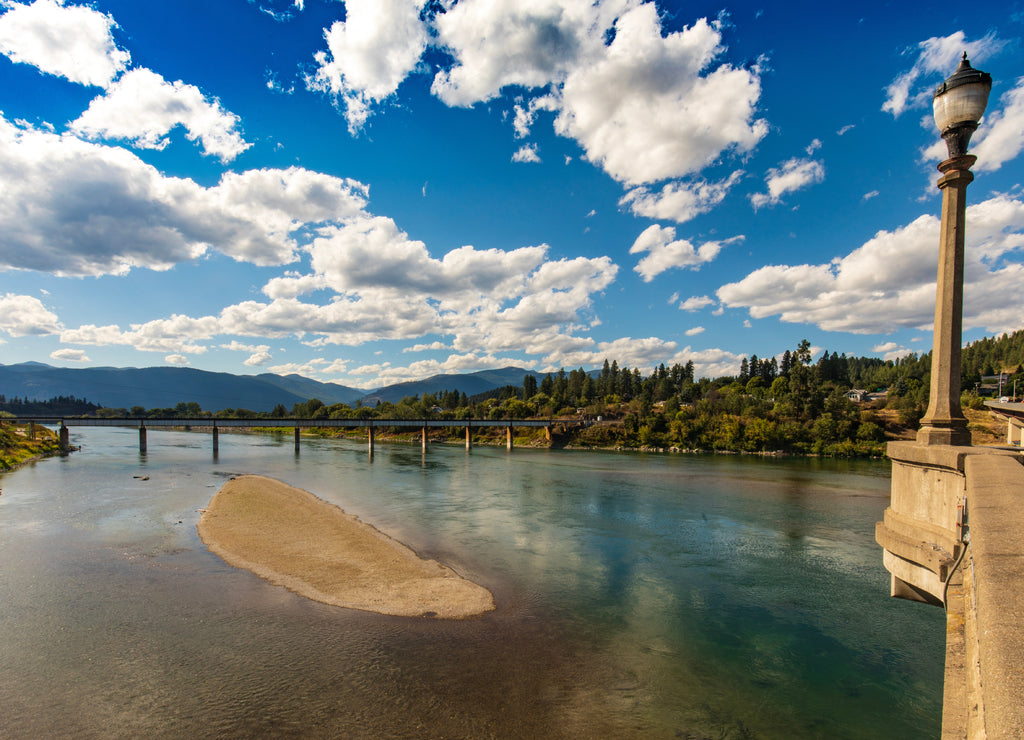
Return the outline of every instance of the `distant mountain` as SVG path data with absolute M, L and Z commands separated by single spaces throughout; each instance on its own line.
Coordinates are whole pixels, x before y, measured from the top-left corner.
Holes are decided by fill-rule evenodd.
M 281 376 L 271 375 L 249 376 L 217 373 L 189 368 L 162 367 L 140 368 L 59 368 L 35 362 L 0 366 L 0 395 L 43 400 L 58 396 L 74 396 L 111 408 L 130 408 L 135 405 L 150 408 L 173 407 L 181 402 L 198 402 L 203 409 L 215 411 L 227 408 L 240 408 L 255 411 L 270 411 L 279 403 L 290 410 L 294 404 L 316 397 L 328 404 L 339 402 L 353 403 L 366 392 L 336 384 L 322 383 L 299 376 Z
M 366 390 L 356 389 L 335 383 L 327 383 L 318 381 L 295 374 L 283 376 L 268 373 L 255 376 L 259 379 L 302 397 L 303 401 L 316 398 L 328 406 L 339 403 L 353 404 L 359 399 L 366 395 Z
M 466 374 L 439 374 L 422 380 L 405 382 L 387 386 L 363 396 L 361 400 L 364 405 L 372 405 L 379 401 L 385 401 L 395 403 L 408 396 L 418 397 L 425 393 L 432 393 L 455 390 L 471 396 L 508 385 L 521 386 L 525 375 L 533 375 L 540 380 L 543 376 L 537 373 L 516 367 L 508 367 L 500 369 L 479 371 Z
M 148 409 L 173 407 L 182 402 L 197 402 L 205 410 L 216 411 L 228 408 L 267 411 L 282 403 L 289 411 L 294 404 L 317 398 L 327 405 L 338 403 L 372 405 L 379 401 L 399 402 L 404 397 L 455 390 L 471 396 L 508 385 L 521 386 L 525 375 L 529 374 L 541 379 L 541 375 L 521 368 L 509 367 L 466 374 L 442 374 L 418 381 L 400 383 L 369 392 L 334 383 L 325 383 L 298 375 L 282 376 L 268 373 L 252 376 L 218 373 L 189 368 L 163 367 L 139 368 L 60 368 L 36 362 L 27 362 L 14 365 L 0 365 L 0 396 L 44 400 L 59 396 L 73 396 L 110 408 L 144 407 Z

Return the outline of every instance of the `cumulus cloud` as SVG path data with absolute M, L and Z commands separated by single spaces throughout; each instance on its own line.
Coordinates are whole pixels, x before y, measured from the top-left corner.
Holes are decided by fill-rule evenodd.
M 83 350 L 78 350 L 66 348 L 51 352 L 50 358 L 53 359 L 71 362 L 90 362 L 90 359 Z
M 607 46 L 599 46 L 599 53 L 575 66 L 567 76 L 561 91 L 561 109 L 556 120 L 556 131 L 579 141 L 591 159 L 617 180 L 632 186 L 687 176 L 715 162 L 727 151 L 744 152 L 751 150 L 767 133 L 766 121 L 753 119 L 760 92 L 758 69 L 741 69 L 725 63 L 711 66 L 723 49 L 718 24 L 702 19 L 680 31 L 663 36 L 654 3 L 646 3 L 622 13 L 615 26 L 615 39 Z
M 210 100 L 196 87 L 179 81 L 170 83 L 154 72 L 145 68 L 128 71 L 108 88 L 105 94 L 93 100 L 86 111 L 70 126 L 72 131 L 88 138 L 122 139 L 140 148 L 163 149 L 169 142 L 167 135 L 174 126 L 184 126 L 188 140 L 200 142 L 206 154 L 217 156 L 223 163 L 232 160 L 251 145 L 244 141 L 237 129 L 239 117 L 223 109 L 217 99 Z
M 529 368 L 533 367 L 536 363 L 532 361 L 525 362 L 518 358 L 472 352 L 464 354 L 452 354 L 443 361 L 431 360 L 418 361 L 404 367 L 394 366 L 390 363 L 362 366 L 350 372 L 354 376 L 372 378 L 375 385 L 385 385 L 410 381 L 441 374 L 459 374 L 512 365 Z
M 45 271 L 58 275 L 124 274 L 137 266 L 160 270 L 197 258 L 212 248 L 235 259 L 262 265 L 282 264 L 294 260 L 298 245 L 293 233 L 302 226 L 353 215 L 365 204 L 366 188 L 358 183 L 296 168 L 226 173 L 217 186 L 205 188 L 188 179 L 167 177 L 126 150 L 29 128 L 19 128 L 0 116 L 0 185 L 5 195 L 0 201 L 0 267 Z
M 705 331 L 705 327 L 697 326 L 687 330 L 685 333 L 686 336 L 694 336 L 702 333 Z
M 33 335 L 47 335 L 56 333 L 61 329 L 57 316 L 46 308 L 39 299 L 31 296 L 8 293 L 0 297 L 0 330 L 13 337 L 19 337 Z
M 523 3 L 464 2 L 456 4 L 435 20 L 439 43 L 454 59 L 452 67 L 438 72 L 433 81 L 432 92 L 449 106 L 468 106 L 495 98 L 503 87 L 515 85 L 529 89 L 540 88 L 563 78 L 600 35 L 611 26 L 616 15 L 630 4 L 625 0 L 591 4 L 588 0 L 529 0 Z
M 320 51 L 315 56 L 317 67 L 313 75 L 307 78 L 306 83 L 310 89 L 333 95 L 344 110 L 350 132 L 355 135 L 363 128 L 374 106 L 394 94 L 405 77 L 416 67 L 427 43 L 427 30 L 419 18 L 423 0 L 347 0 L 345 4 L 346 20 L 336 22 L 324 33 L 329 51 Z
M 30 64 L 48 74 L 63 77 L 75 83 L 104 87 L 126 67 L 131 56 L 116 47 L 111 31 L 118 26 L 112 17 L 86 6 L 78 5 L 65 6 L 61 0 L 37 0 L 31 4 L 7 3 L 0 5 L 10 8 L 0 18 L 0 51 L 14 62 Z
M 716 294 L 725 306 L 747 308 L 754 319 L 777 315 L 784 321 L 815 325 L 824 330 L 858 333 L 887 333 L 901 327 L 930 328 L 934 316 L 935 284 L 939 220 L 927 214 L 894 231 L 879 231 L 873 238 L 849 254 L 828 264 L 772 265 L 758 269 L 741 280 L 721 287 Z M 1009 254 L 1024 247 L 1024 200 L 999 195 L 967 208 L 969 243 L 965 256 L 964 329 L 979 327 L 994 333 L 1019 329 L 1023 324 L 1017 307 L 1024 298 L 1024 265 L 1005 259 Z
M 61 332 L 63 342 L 75 344 L 129 344 L 141 350 L 199 353 L 213 337 L 296 337 L 313 348 L 336 344 L 352 346 L 381 339 L 410 340 L 432 335 L 452 337 L 450 344 L 430 343 L 419 349 L 449 348 L 460 354 L 494 355 L 508 351 L 538 355 L 586 346 L 591 340 L 579 334 L 598 322 L 589 312 L 594 294 L 604 290 L 613 281 L 618 269 L 607 257 L 548 260 L 546 246 L 501 251 L 461 247 L 435 259 L 420 241 L 412 240 L 389 219 L 362 214 L 345 223 L 329 225 L 309 247 L 312 275 L 293 273 L 267 284 L 268 301 L 247 301 L 226 307 L 217 315 L 194 318 L 181 315 L 120 329 L 116 326 L 85 326 Z M 269 351 L 233 340 L 226 348 L 253 352 L 252 364 L 269 358 Z M 328 302 L 320 304 L 298 299 L 306 288 L 328 290 Z
M 899 74 L 886 88 L 886 97 L 881 109 L 898 117 L 906 110 L 929 105 L 936 85 L 955 71 L 962 53 L 966 51 L 973 64 L 981 61 L 1002 49 L 1006 42 L 997 38 L 994 31 L 976 41 L 968 41 L 962 30 L 945 37 L 933 37 L 920 42 L 915 49 L 907 49 L 907 54 L 917 53 L 911 69 Z
M 263 366 L 272 359 L 268 345 L 249 345 L 234 340 L 228 344 L 221 344 L 220 348 L 232 351 L 237 351 L 250 353 L 250 355 L 242 364 L 251 367 L 258 367 Z
M 186 366 L 190 364 L 188 358 L 180 354 L 172 354 L 165 356 L 164 361 L 169 364 L 179 366 Z
M 679 309 L 691 312 L 697 311 L 715 304 L 715 300 L 707 296 L 692 296 L 679 304 Z
M 975 136 L 973 153 L 979 158 L 975 169 L 979 171 L 997 171 L 1003 164 L 1016 158 L 1024 148 L 1024 77 L 1018 79 L 1015 86 L 1000 97 L 998 109 L 989 111 Z
M 675 240 L 676 232 L 674 228 L 651 225 L 640 234 L 630 249 L 630 254 L 638 254 L 647 253 L 633 269 L 648 283 L 664 271 L 674 268 L 684 268 L 699 269 L 700 265 L 714 260 L 724 246 L 743 239 L 742 235 L 727 240 L 706 242 L 699 247 L 695 247 L 689 240 Z
M 823 164 L 817 160 L 802 158 L 791 158 L 776 168 L 771 168 L 766 172 L 765 182 L 767 186 L 767 193 L 754 193 L 749 196 L 752 204 L 755 209 L 765 206 L 773 206 L 779 203 L 784 195 L 823 181 L 825 176 L 825 169 Z
M 627 192 L 619 201 L 620 206 L 627 206 L 636 215 L 658 220 L 672 220 L 678 223 L 683 223 L 711 210 L 722 202 L 730 190 L 746 174 L 741 170 L 733 172 L 727 179 L 715 182 L 700 180 L 692 182 L 677 181 L 668 183 L 657 191 L 644 187 L 637 187 Z
M 529 144 L 523 146 L 512 155 L 512 161 L 519 163 L 540 163 L 541 159 L 538 153 L 536 144 Z

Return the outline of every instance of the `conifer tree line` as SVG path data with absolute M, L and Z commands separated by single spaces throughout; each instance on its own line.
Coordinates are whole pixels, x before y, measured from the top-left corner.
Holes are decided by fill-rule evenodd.
M 810 343 L 806 339 L 779 355 L 766 358 L 751 355 L 742 359 L 738 375 L 696 379 L 694 361 L 658 366 L 647 375 L 606 358 L 600 370 L 564 369 L 543 375 L 525 374 L 522 386 L 507 386 L 472 396 L 455 389 L 404 397 L 401 401 L 327 405 L 315 398 L 287 408 L 279 403 L 270 413 L 230 408 L 205 412 L 197 402 L 182 402 L 171 408 L 105 409 L 82 399 L 60 396 L 45 402 L 0 398 L 0 411 L 28 414 L 201 418 L 309 418 L 408 420 L 430 417 L 449 420 L 555 418 L 586 422 L 566 443 L 579 446 L 668 448 L 754 452 L 778 451 L 838 455 L 883 455 L 885 441 L 915 429 L 928 404 L 930 353 L 890 360 L 849 356 L 826 350 L 814 361 Z M 1024 330 L 968 344 L 962 351 L 962 405 L 966 408 L 984 408 L 980 394 L 1010 393 L 1015 380 L 1024 396 Z M 992 379 L 1003 373 L 1002 385 Z

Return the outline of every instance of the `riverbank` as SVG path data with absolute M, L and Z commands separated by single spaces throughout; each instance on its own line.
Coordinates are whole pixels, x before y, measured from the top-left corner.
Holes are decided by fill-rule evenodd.
M 0 425 L 0 472 L 10 471 L 22 466 L 47 457 L 64 454 L 58 437 L 52 430 L 36 424 L 30 437 L 28 425 L 15 425 L 8 423 Z
M 243 568 L 306 597 L 332 605 L 397 616 L 462 619 L 482 614 L 495 609 L 492 593 L 436 561 L 421 559 L 414 551 L 352 515 L 310 493 L 270 478 L 249 475 L 231 479 L 217 492 L 201 516 L 197 531 L 208 549 L 232 565 Z

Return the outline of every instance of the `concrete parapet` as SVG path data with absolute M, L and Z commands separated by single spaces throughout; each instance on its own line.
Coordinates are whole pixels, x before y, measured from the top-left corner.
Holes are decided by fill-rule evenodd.
M 946 607 L 947 619 L 942 740 L 994 740 L 998 738 L 1024 738 L 1024 615 L 1024 465 L 1018 450 L 1002 448 L 942 446 L 900 442 L 887 447 L 893 466 L 890 506 L 876 527 L 876 540 L 884 549 L 883 560 L 892 577 L 892 595 Z
M 1014 451 L 995 448 L 960 446 L 921 445 L 915 442 L 891 442 L 887 450 L 892 462 L 892 482 L 890 506 L 886 509 L 883 520 L 876 525 L 876 541 L 884 548 L 883 561 L 891 576 L 891 596 L 940 605 L 944 603 L 950 568 L 960 555 L 963 508 L 967 488 L 965 465 L 969 458 L 981 456 L 1016 456 Z
M 966 461 L 970 540 L 965 619 L 967 626 L 967 655 L 976 661 L 978 692 L 975 700 L 980 712 L 967 737 L 974 738 L 1024 738 L 1024 572 L 1024 468 L 1019 457 L 971 458 Z

